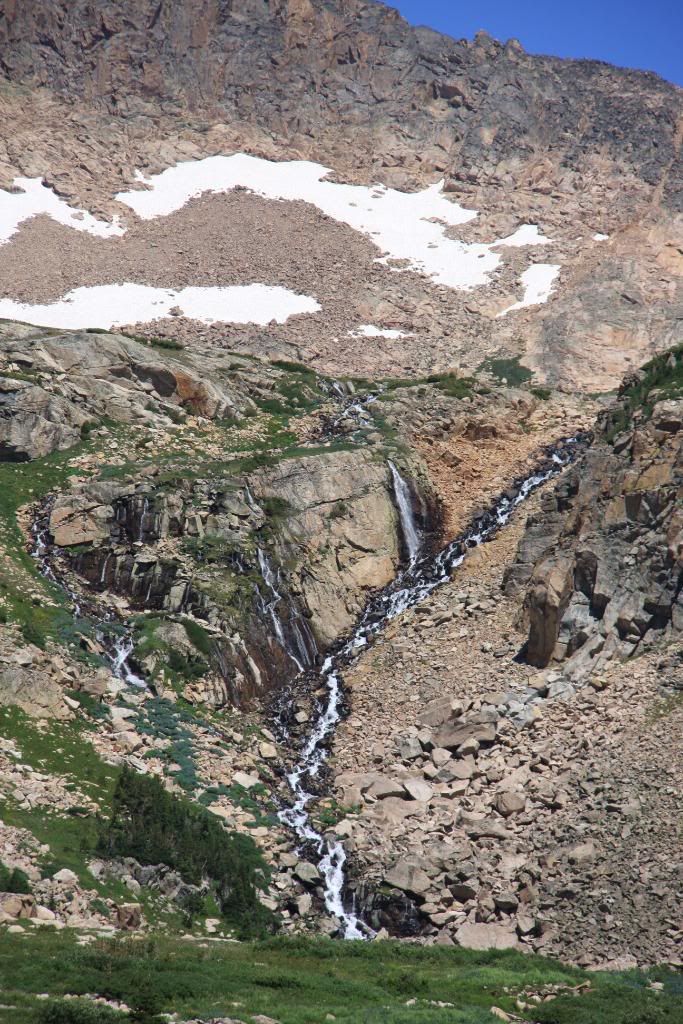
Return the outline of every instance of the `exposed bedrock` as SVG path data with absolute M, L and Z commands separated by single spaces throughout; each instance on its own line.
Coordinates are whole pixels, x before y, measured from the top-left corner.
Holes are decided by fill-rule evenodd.
M 179 358 L 121 335 L 85 331 L 57 333 L 23 325 L 0 323 L 0 366 L 6 375 L 0 378 L 0 461 L 25 461 L 70 447 L 80 439 L 83 428 L 103 418 L 135 425 L 170 425 L 189 414 L 211 419 L 238 419 L 255 408 L 246 391 L 218 372 L 209 373 L 205 361 L 189 354 Z
M 655 404 L 650 418 L 638 418 L 612 441 L 603 435 L 578 466 L 573 467 L 553 492 L 544 497 L 541 513 L 529 520 L 513 566 L 506 573 L 506 589 L 509 594 L 525 586 L 524 612 L 529 628 L 527 660 L 540 668 L 553 661 L 569 663 L 567 671 L 581 675 L 597 670 L 608 658 L 626 658 L 655 641 L 664 632 L 681 632 L 683 622 L 683 401 L 666 399 Z
M 285 459 L 240 481 L 235 479 L 177 480 L 158 485 L 153 482 L 87 481 L 56 497 L 50 509 L 49 530 L 60 557 L 95 591 L 109 591 L 124 596 L 132 609 L 196 618 L 210 629 L 217 667 L 227 686 L 226 698 L 235 703 L 249 702 L 308 666 L 354 623 L 369 594 L 392 580 L 402 556 L 399 523 L 387 464 L 358 449 L 324 452 L 302 458 Z

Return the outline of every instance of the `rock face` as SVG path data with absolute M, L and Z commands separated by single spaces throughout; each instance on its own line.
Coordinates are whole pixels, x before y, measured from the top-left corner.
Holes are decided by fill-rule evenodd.
M 124 336 L 104 333 L 76 332 L 60 334 L 18 325 L 0 323 L 0 360 L 8 376 L 0 377 L 0 461 L 27 461 L 73 445 L 80 439 L 83 428 L 104 417 L 126 424 L 171 424 L 188 415 L 209 418 L 238 418 L 255 407 L 247 395 L 226 380 L 220 381 L 191 357 L 182 361 Z
M 96 1 L 6 4 L 0 14 L 0 69 L 9 85 L 2 112 L 8 126 L 0 153 L 0 179 L 8 188 L 16 176 L 43 176 L 61 195 L 110 215 L 121 210 L 113 196 L 134 184 L 135 168 L 158 172 L 178 161 L 243 150 L 273 159 L 306 158 L 323 163 L 346 180 L 410 189 L 441 181 L 460 205 L 480 212 L 462 238 L 489 243 L 525 223 L 538 224 L 551 241 L 541 256 L 562 269 L 551 303 L 496 317 L 521 297 L 520 274 L 531 253 L 523 248 L 487 294 L 451 295 L 404 274 L 399 289 L 377 265 L 350 283 L 348 268 L 358 256 L 348 238 L 326 269 L 343 283 L 343 302 L 333 286 L 322 298 L 324 316 L 309 325 L 234 332 L 240 351 L 286 355 L 288 345 L 326 372 L 388 373 L 431 372 L 457 361 L 473 370 L 486 356 L 521 356 L 540 379 L 593 391 L 611 390 L 631 366 L 675 343 L 683 306 L 683 192 L 680 90 L 650 74 L 613 68 L 605 64 L 527 55 L 514 39 L 502 44 L 481 33 L 470 43 L 408 26 L 393 9 L 359 0 L 314 0 L 212 4 Z M 163 287 L 192 267 L 194 284 L 211 283 L 245 269 L 251 238 L 240 240 L 240 268 L 197 254 L 178 262 L 178 247 L 172 244 L 153 273 Z M 358 323 L 384 322 L 419 336 L 420 344 L 395 351 L 382 340 L 348 337 Z M 132 267 L 145 279 L 144 248 L 109 269 L 112 281 Z M 307 254 L 330 226 L 319 219 L 297 243 Z M 53 290 L 59 285 L 64 236 L 51 243 Z M 177 337 L 195 337 L 199 325 L 179 319 L 162 328 Z M 254 215 L 255 197 L 243 197 L 233 224 Z M 311 271 L 297 286 L 308 294 L 322 293 Z M 267 245 L 251 271 L 257 280 L 268 263 Z M 220 346 L 226 338 L 219 325 L 205 330 Z M 92 263 L 86 250 L 79 255 L 83 275 Z M 14 288 L 26 293 L 28 272 Z M 252 235 L 260 237 L 259 213 Z
M 192 614 L 211 627 L 218 661 L 232 703 L 241 704 L 291 676 L 299 664 L 307 666 L 355 621 L 369 591 L 385 584 L 393 577 L 399 558 L 398 527 L 387 466 L 360 452 L 348 451 L 284 460 L 251 476 L 241 488 L 235 480 L 214 477 L 191 483 L 180 478 L 158 489 L 151 483 L 100 481 L 77 485 L 54 500 L 49 513 L 49 533 L 65 561 L 97 591 L 109 590 L 127 597 L 133 607 L 173 614 Z M 268 520 L 267 508 L 275 509 L 276 519 Z M 217 562 L 212 550 L 226 552 Z
M 283 502 L 288 510 L 277 545 L 283 561 L 293 564 L 294 591 L 301 595 L 322 649 L 351 627 L 363 607 L 368 593 L 385 585 L 393 578 L 400 555 L 396 513 L 391 494 L 389 468 L 369 455 L 340 451 L 312 458 L 290 459 L 252 476 L 249 483 L 258 500 Z
M 620 409 L 607 414 L 595 445 L 545 500 L 542 513 L 531 520 L 518 550 L 517 563 L 508 574 L 506 585 L 509 593 L 528 579 L 524 608 L 529 626 L 527 660 L 540 668 L 552 661 L 569 661 L 568 671 L 580 676 L 596 670 L 610 657 L 625 658 L 651 644 L 663 633 L 679 633 L 683 628 L 683 400 L 657 399 L 659 392 L 654 389 L 644 397 L 645 409 L 629 410 L 627 423 Z M 680 352 L 670 357 L 672 376 L 679 372 Z M 624 429 L 615 436 L 615 417 Z M 626 388 L 621 407 L 628 401 Z
M 0 461 L 26 461 L 46 455 L 55 450 L 71 447 L 81 437 L 81 428 L 90 421 L 82 411 L 64 399 L 26 381 L 3 376 L 0 380 Z
M 677 90 L 652 75 L 615 69 L 601 63 L 528 56 L 514 40 L 504 46 L 481 32 L 472 43 L 458 42 L 427 29 L 412 29 L 390 8 L 357 0 L 306 0 L 195 5 L 188 0 L 170 5 L 81 1 L 69 4 L 5 3 L 0 20 L 0 53 L 3 71 L 11 81 L 49 86 L 69 97 L 100 101 L 112 108 L 218 108 L 231 117 L 252 120 L 279 133 L 362 129 L 362 135 L 375 138 L 376 149 L 399 160 L 398 129 L 408 152 L 419 142 L 423 160 L 460 180 L 519 182 L 522 176 L 545 193 L 575 189 L 584 173 L 597 178 L 591 155 L 594 150 L 624 182 L 639 182 L 642 188 L 662 184 L 666 206 L 680 209 L 683 200 L 677 122 L 681 106 Z

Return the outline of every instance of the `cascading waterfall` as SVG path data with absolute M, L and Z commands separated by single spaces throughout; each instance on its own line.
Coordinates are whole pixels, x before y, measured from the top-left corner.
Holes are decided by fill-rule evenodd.
M 138 535 L 137 539 L 139 543 L 144 543 L 145 521 L 148 515 L 149 509 L 149 500 L 147 496 L 144 496 L 138 531 Z
M 50 561 L 49 555 L 54 546 L 50 541 L 49 522 L 49 502 L 43 509 L 41 514 L 31 525 L 32 544 L 31 555 L 38 563 L 40 574 L 65 591 L 72 604 L 72 614 L 76 620 L 83 617 L 83 608 L 78 595 L 68 584 L 66 580 L 56 573 Z M 141 688 L 146 688 L 146 682 L 134 672 L 130 664 L 130 658 L 135 647 L 130 632 L 126 631 L 122 634 L 107 633 L 103 628 L 96 632 L 96 637 L 103 649 L 105 656 L 110 663 L 113 675 L 124 683 Z M 100 581 L 104 583 L 106 567 L 109 556 L 106 557 Z
M 113 675 L 124 683 L 139 688 L 147 688 L 147 682 L 132 670 L 129 659 L 134 650 L 134 643 L 132 637 L 129 633 L 125 634 L 115 639 L 109 650 L 105 634 L 99 634 L 98 638 L 105 648 L 105 652 L 110 662 Z
M 270 600 L 266 600 L 257 588 L 257 592 L 261 605 L 262 614 L 268 614 L 280 645 L 297 667 L 300 673 L 313 665 L 316 653 L 314 641 L 309 629 L 303 630 L 298 611 L 292 603 L 290 607 L 292 640 L 287 637 L 284 624 L 278 612 L 278 607 L 284 599 L 278 589 L 278 576 L 263 549 L 257 548 L 257 555 L 260 572 L 266 588 L 270 595 Z
M 280 820 L 293 829 L 302 843 L 312 845 L 319 857 L 318 868 L 324 882 L 324 900 L 326 909 L 340 921 L 342 935 L 347 939 L 372 938 L 372 930 L 344 906 L 345 866 L 346 854 L 340 841 L 327 838 L 313 827 L 307 807 L 315 795 L 307 787 L 319 774 L 327 755 L 326 746 L 341 716 L 343 696 L 341 669 L 354 661 L 358 654 L 385 625 L 399 614 L 420 603 L 437 588 L 450 580 L 453 572 L 463 561 L 468 551 L 491 539 L 510 519 L 515 509 L 538 488 L 558 474 L 579 455 L 589 442 L 589 435 L 581 434 L 561 441 L 546 450 L 546 459 L 538 468 L 513 486 L 514 493 L 501 496 L 462 533 L 435 555 L 417 559 L 417 549 L 407 546 L 411 560 L 406 568 L 383 590 L 368 602 L 365 611 L 348 640 L 323 663 L 318 676 L 326 689 L 326 696 L 296 764 L 286 777 L 293 796 L 292 805 L 279 813 Z
M 419 554 L 421 546 L 421 537 L 414 514 L 411 491 L 407 483 L 391 460 L 388 463 L 391 472 L 396 503 L 399 513 L 402 532 L 408 555 L 410 565 L 414 564 Z

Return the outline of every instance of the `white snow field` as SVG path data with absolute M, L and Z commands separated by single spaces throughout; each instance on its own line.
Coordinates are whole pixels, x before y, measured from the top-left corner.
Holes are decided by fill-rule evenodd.
M 521 280 L 525 290 L 522 299 L 503 310 L 497 315 L 500 317 L 517 310 L 531 306 L 546 303 L 552 291 L 554 283 L 560 271 L 560 265 L 538 263 L 532 265 L 522 273 Z
M 349 336 L 356 337 L 380 337 L 394 340 L 410 336 L 403 332 L 395 329 L 380 328 L 374 325 L 361 325 L 355 330 L 348 332 Z
M 116 217 L 112 223 L 98 220 L 86 211 L 71 207 L 38 178 L 16 177 L 13 186 L 24 190 L 20 192 L 11 192 L 0 190 L 0 245 L 6 243 L 16 232 L 21 224 L 32 217 L 42 214 L 46 214 L 59 223 L 79 231 L 84 231 L 96 236 L 105 238 L 122 236 L 125 231 Z
M 413 270 L 448 288 L 466 290 L 487 285 L 501 261 L 500 248 L 545 245 L 551 242 L 534 224 L 522 224 L 509 236 L 490 243 L 466 242 L 448 237 L 448 231 L 477 217 L 477 211 L 466 209 L 446 197 L 443 180 L 416 193 L 405 193 L 381 185 L 367 186 L 340 184 L 326 179 L 331 170 L 320 164 L 307 161 L 273 161 L 239 153 L 180 163 L 148 179 L 136 171 L 136 178 L 145 188 L 118 193 L 116 198 L 145 220 L 166 216 L 182 208 L 193 197 L 243 188 L 272 201 L 307 201 L 327 216 L 367 236 L 380 250 L 377 260 L 397 271 Z M 280 324 L 294 314 L 318 312 L 321 306 L 312 298 L 260 283 L 241 287 L 184 288 L 179 292 L 130 283 L 75 289 L 58 301 L 47 305 L 26 304 L 0 298 L 0 316 L 56 328 L 109 327 L 166 317 L 177 305 L 186 316 L 207 323 L 221 322 L 266 324 L 274 320 Z M 110 223 L 99 220 L 87 211 L 72 208 L 38 178 L 19 178 L 13 182 L 18 191 L 0 191 L 0 246 L 15 234 L 23 222 L 41 213 L 64 225 L 103 238 L 120 238 L 126 230 L 117 216 Z M 547 300 L 559 268 L 549 264 L 534 264 L 523 273 L 524 298 L 499 315 Z M 363 324 L 356 330 L 365 337 L 401 338 L 403 333 Z
M 179 210 L 192 198 L 207 193 L 220 193 L 243 187 L 262 197 L 274 200 L 301 200 L 313 205 L 326 215 L 368 236 L 383 253 L 382 260 L 405 260 L 408 267 L 454 289 L 469 289 L 487 284 L 502 258 L 492 249 L 501 245 L 518 246 L 548 243 L 535 225 L 522 225 L 511 237 L 489 244 L 464 242 L 447 237 L 446 230 L 472 220 L 478 214 L 449 200 L 443 190 L 443 180 L 417 193 L 404 193 L 382 185 L 366 186 L 341 184 L 323 179 L 332 171 L 323 165 L 307 161 L 276 162 L 239 153 L 231 156 L 217 156 L 178 164 L 149 179 L 137 172 L 137 178 L 147 189 L 119 193 L 115 198 L 131 208 L 141 219 L 153 219 Z
M 93 327 L 108 328 L 169 317 L 176 306 L 187 317 L 208 324 L 219 322 L 266 325 L 272 321 L 283 324 L 291 315 L 318 312 L 321 307 L 313 298 L 300 295 L 281 287 L 258 284 L 226 287 L 189 287 L 176 291 L 130 283 L 76 288 L 57 302 L 44 305 L 23 304 L 9 299 L 0 299 L 0 317 L 61 329 L 75 329 Z

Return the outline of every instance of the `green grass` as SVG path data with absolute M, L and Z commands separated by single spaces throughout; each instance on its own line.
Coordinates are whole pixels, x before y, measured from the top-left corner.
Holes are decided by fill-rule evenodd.
M 34 1020 L 41 1003 L 35 996 L 43 992 L 52 996 L 97 994 L 135 1005 L 143 1000 L 182 1019 L 227 1016 L 248 1022 L 253 1014 L 266 1014 L 285 1024 L 323 1024 L 331 1013 L 340 1024 L 491 1024 L 496 1019 L 489 1013 L 492 1005 L 519 1014 L 514 1005 L 518 994 L 553 984 L 572 986 L 589 979 L 593 988 L 588 994 L 566 994 L 529 1012 L 528 1020 L 552 1024 L 680 1024 L 683 1007 L 679 976 L 662 971 L 655 974 L 664 981 L 665 991 L 659 995 L 647 990 L 648 978 L 638 972 L 616 975 L 589 975 L 543 958 L 511 952 L 474 952 L 456 948 L 420 947 L 396 943 L 346 943 L 327 940 L 272 939 L 257 943 L 213 944 L 158 937 L 99 942 L 80 948 L 69 931 L 56 934 L 45 931 L 19 936 L 0 933 L 0 987 L 3 1005 L 15 1005 L 12 1011 L 0 1010 L 0 1020 L 20 1024 Z M 436 1001 L 453 1004 L 442 1008 L 432 1004 Z
M 90 443 L 83 443 L 65 452 L 56 452 L 45 458 L 28 463 L 0 463 L 0 546 L 2 550 L 0 561 L 0 600 L 7 621 L 17 623 L 28 641 L 44 648 L 47 638 L 65 638 L 73 622 L 64 593 L 39 575 L 35 561 L 26 550 L 24 538 L 17 521 L 17 510 L 25 504 L 37 501 L 53 489 L 64 485 L 71 474 L 77 472 L 68 464 L 73 457 L 91 449 Z M 42 598 L 33 597 L 34 592 L 42 592 Z
M 389 392 L 410 387 L 417 387 L 431 384 L 439 390 L 450 397 L 457 398 L 464 398 L 470 396 L 475 388 L 473 378 L 461 377 L 452 372 L 437 374 L 431 374 L 425 377 L 415 378 L 392 378 L 385 382 L 385 391 Z

